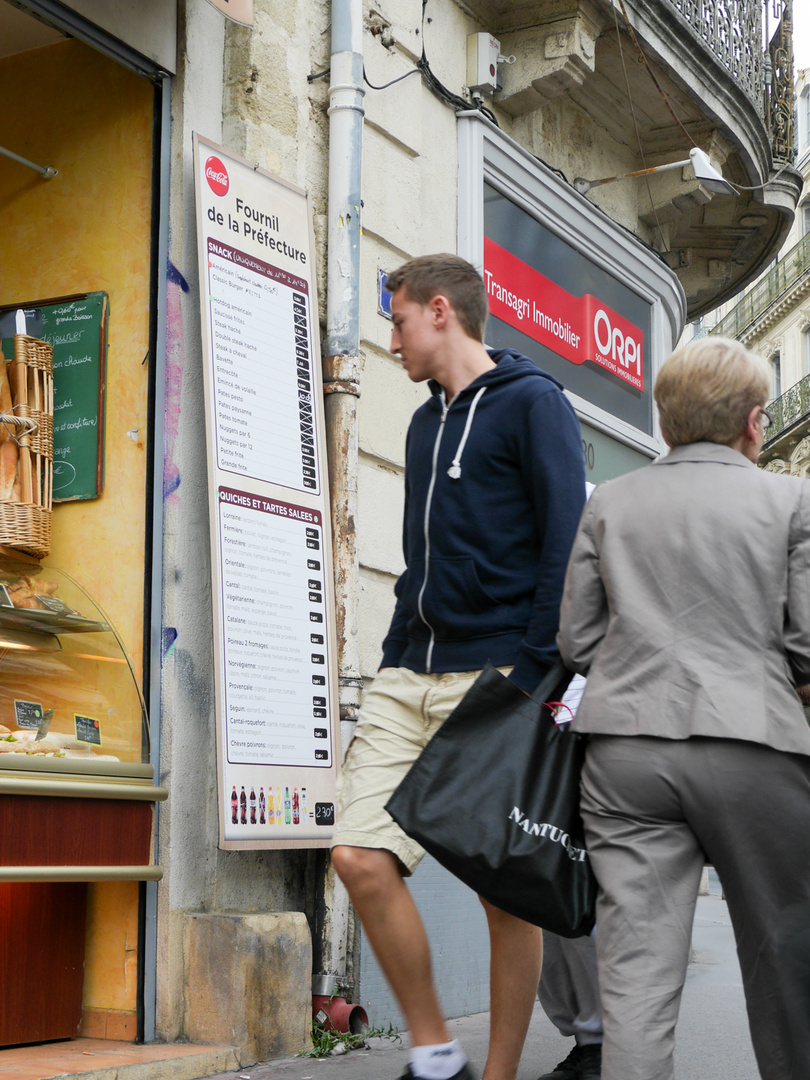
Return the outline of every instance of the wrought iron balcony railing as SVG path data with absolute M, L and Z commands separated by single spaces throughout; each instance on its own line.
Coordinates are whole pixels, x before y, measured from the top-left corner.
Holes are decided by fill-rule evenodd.
M 768 405 L 768 411 L 773 419 L 773 423 L 766 431 L 763 445 L 767 445 L 796 421 L 810 412 L 810 374 L 791 387 L 780 397 Z
M 810 273 L 810 234 L 808 234 L 771 268 L 766 274 L 711 331 L 714 334 L 737 338 L 781 297 L 804 277 Z
M 770 133 L 773 161 L 792 163 L 794 156 L 793 110 L 792 0 L 668 0 L 683 17 L 708 49 L 731 73 L 735 81 L 756 107 Z M 761 48 L 763 11 L 766 7 L 773 13 L 778 25 L 764 56 Z

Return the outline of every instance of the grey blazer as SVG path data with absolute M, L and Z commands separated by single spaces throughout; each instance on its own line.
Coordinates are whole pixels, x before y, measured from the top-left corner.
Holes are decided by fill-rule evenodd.
M 749 740 L 782 750 L 810 754 L 810 731 L 794 686 L 810 682 L 810 485 L 806 480 L 762 472 L 736 450 L 708 442 L 679 447 L 649 466 L 598 486 L 584 510 L 566 576 L 558 645 L 566 663 L 589 679 L 573 725 L 579 731 L 619 735 L 649 735 L 678 739 L 707 736 Z

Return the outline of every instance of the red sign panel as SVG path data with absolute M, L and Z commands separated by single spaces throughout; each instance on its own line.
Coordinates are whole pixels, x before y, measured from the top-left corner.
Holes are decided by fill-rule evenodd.
M 484 243 L 484 274 L 490 311 L 495 316 L 575 364 L 592 361 L 637 390 L 644 390 L 642 331 L 591 294 L 577 297 L 569 293 L 485 236 Z

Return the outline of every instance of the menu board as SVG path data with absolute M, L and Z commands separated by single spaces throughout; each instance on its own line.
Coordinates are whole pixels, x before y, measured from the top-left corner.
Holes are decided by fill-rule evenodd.
M 213 330 L 212 348 L 216 379 L 214 397 L 218 468 L 264 480 L 272 477 L 276 483 L 300 490 L 319 491 L 318 451 L 314 435 L 309 301 L 307 280 L 287 273 L 216 240 L 208 238 L 208 270 Z
M 217 708 L 220 845 L 224 849 L 327 846 L 334 826 L 337 748 L 334 604 L 317 313 L 310 206 L 306 194 L 195 135 L 194 146 L 208 447 Z

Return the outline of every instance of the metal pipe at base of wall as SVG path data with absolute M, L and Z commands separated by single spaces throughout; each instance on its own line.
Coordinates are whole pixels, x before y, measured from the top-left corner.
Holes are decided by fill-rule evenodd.
M 325 1031 L 332 1031 L 344 1034 L 361 1035 L 368 1031 L 368 1019 L 366 1011 L 359 1005 L 347 1003 L 343 997 L 329 997 L 317 994 L 313 999 L 313 1018 Z

